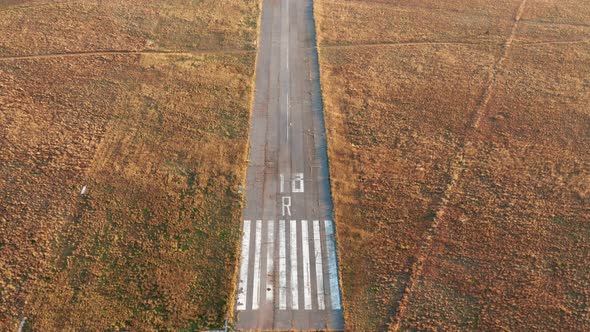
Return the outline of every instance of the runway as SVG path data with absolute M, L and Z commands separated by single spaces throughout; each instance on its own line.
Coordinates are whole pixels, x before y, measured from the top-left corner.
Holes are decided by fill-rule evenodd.
M 250 132 L 250 148 L 245 190 L 246 204 L 243 213 L 241 254 L 236 301 L 236 327 L 241 330 L 343 330 L 344 326 L 337 263 L 337 257 L 323 116 L 313 14 L 313 0 L 264 0 L 263 5 L 256 71 L 256 86 Z

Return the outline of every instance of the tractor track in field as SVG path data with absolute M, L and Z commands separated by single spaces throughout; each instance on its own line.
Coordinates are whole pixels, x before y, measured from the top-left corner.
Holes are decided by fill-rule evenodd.
M 67 57 L 94 56 L 121 55 L 152 55 L 156 54 L 163 55 L 198 55 L 202 54 L 206 55 L 209 54 L 214 55 L 255 53 L 257 50 L 238 49 L 226 49 L 224 50 L 202 50 L 178 51 L 136 50 L 138 51 L 130 50 L 111 50 L 91 51 L 69 52 L 63 52 L 43 54 L 7 56 L 1 56 L 0 61 L 14 60 L 45 59 Z
M 497 73 L 508 55 L 508 52 L 514 40 L 527 0 L 522 0 L 515 16 L 511 32 L 504 44 L 502 53 L 494 65 L 490 67 L 488 83 L 484 91 L 480 102 L 473 113 L 473 120 L 461 148 L 455 156 L 452 163 L 450 173 L 450 180 L 445 189 L 443 196 L 438 204 L 434 218 L 430 226 L 426 231 L 423 243 L 420 247 L 414 263 L 410 266 L 408 282 L 403 290 L 399 301 L 395 305 L 395 313 L 391 320 L 388 331 L 399 331 L 402 325 L 402 321 L 415 287 L 422 275 L 425 263 L 428 258 L 431 254 L 431 248 L 439 229 L 444 226 L 444 217 L 447 211 L 449 202 L 456 189 L 462 173 L 465 169 L 465 156 L 467 148 L 472 145 L 470 137 L 479 128 L 481 120 L 485 114 L 495 86 Z
M 400 46 L 435 46 L 440 45 L 444 46 L 451 45 L 502 45 L 506 48 L 506 43 L 498 42 L 480 42 L 458 41 L 409 41 L 407 42 L 384 42 L 368 43 L 346 44 L 330 44 L 321 46 L 322 49 L 336 49 L 359 48 L 379 47 Z M 535 45 L 564 44 L 573 44 L 590 43 L 590 39 L 584 39 L 560 41 L 558 40 L 538 41 L 514 40 L 511 41 L 511 45 L 517 44 L 522 46 Z
M 324 49 L 343 48 L 381 47 L 396 46 L 424 46 L 447 45 L 493 45 L 495 44 L 500 45 L 503 43 L 497 42 L 480 42 L 458 41 L 408 41 L 404 42 L 382 42 L 368 43 L 346 44 L 341 44 L 323 45 L 320 47 Z
M 80 3 L 80 2 L 84 2 L 84 0 L 74 0 L 72 1 L 59 1 L 53 2 L 35 3 L 27 5 L 19 5 L 11 6 L 3 8 L 0 8 L 0 12 L 7 11 L 12 11 L 30 9 L 38 8 L 55 6 Z
M 580 39 L 582 40 L 561 41 L 540 41 L 530 42 L 514 40 L 513 43 L 526 46 L 533 45 L 541 45 L 562 44 L 573 44 L 590 43 L 590 39 Z

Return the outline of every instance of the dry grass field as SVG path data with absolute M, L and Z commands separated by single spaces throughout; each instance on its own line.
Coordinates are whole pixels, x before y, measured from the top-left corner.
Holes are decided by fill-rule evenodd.
M 25 331 L 113 331 L 196 330 L 221 326 L 230 308 L 239 239 L 241 200 L 237 185 L 243 181 L 255 58 L 254 48 L 259 10 L 258 1 L 115 1 L 0 1 L 0 196 L 0 331 L 15 331 L 22 317 L 27 317 Z M 87 186 L 87 195 L 79 195 L 83 186 Z
M 418 331 L 511 330 L 556 330 L 581 331 L 590 329 L 590 71 L 590 3 L 577 1 L 517 0 L 490 1 L 378 0 L 371 1 L 321 0 L 315 3 L 323 91 L 347 330 L 355 331 L 400 330 Z

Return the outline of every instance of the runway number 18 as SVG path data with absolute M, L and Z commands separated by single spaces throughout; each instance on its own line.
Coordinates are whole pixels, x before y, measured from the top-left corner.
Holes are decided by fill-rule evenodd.
M 303 193 L 304 191 L 304 174 L 302 173 L 295 173 L 292 179 L 291 180 L 291 192 L 296 193 Z M 280 192 L 283 193 L 285 188 L 285 182 L 284 175 L 280 173 Z

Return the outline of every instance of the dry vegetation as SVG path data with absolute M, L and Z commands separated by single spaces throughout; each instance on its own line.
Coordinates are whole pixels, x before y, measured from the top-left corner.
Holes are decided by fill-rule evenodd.
M 315 5 L 325 108 L 347 329 L 356 331 L 393 330 L 590 330 L 590 207 L 590 4 L 573 1 L 488 1 L 376 1 L 320 0 Z
M 0 205 L 0 330 L 14 331 L 22 317 L 27 317 L 26 331 L 191 330 L 221 326 L 230 305 L 238 242 L 241 199 L 236 188 L 243 178 L 255 54 L 252 50 L 259 10 L 257 1 L 137 1 L 125 3 L 104 0 L 55 3 L 36 1 L 0 1 Z M 108 54 L 115 51 L 153 51 L 157 53 Z M 83 185 L 89 188 L 86 196 L 79 195 Z M 215 54 L 200 54 L 197 50 L 210 50 Z
M 170 0 L 158 1 L 152 0 L 128 1 L 124 5 L 121 1 L 107 0 L 72 0 L 70 1 L 23 1 L 6 5 L 0 1 L 0 45 L 1 56 L 33 54 L 46 54 L 70 52 L 84 52 L 104 50 L 178 50 L 223 49 L 253 49 L 253 42 L 256 38 L 256 26 L 258 18 L 257 1 Z

